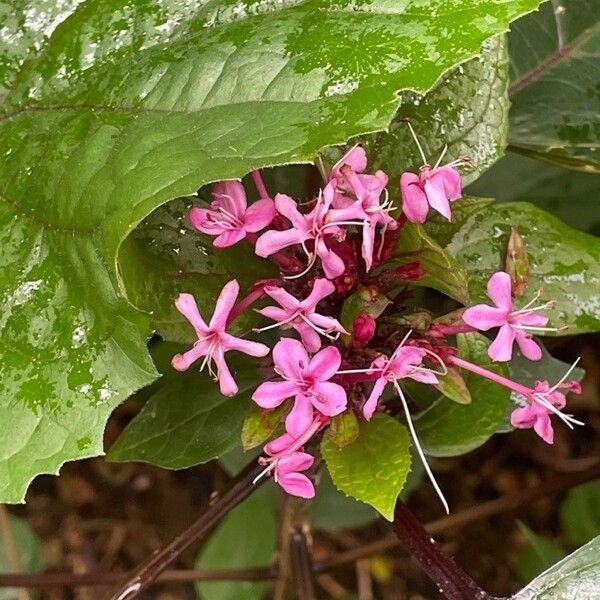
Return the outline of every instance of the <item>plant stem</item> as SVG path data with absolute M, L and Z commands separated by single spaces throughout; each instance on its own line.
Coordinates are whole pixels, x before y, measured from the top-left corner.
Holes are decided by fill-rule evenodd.
M 296 592 L 298 600 L 316 600 L 316 596 L 314 587 L 312 557 L 305 531 L 299 527 L 293 531 L 290 540 L 290 549 L 292 568 L 294 577 L 296 584 Z
M 129 600 L 135 598 L 144 590 L 155 581 L 158 576 L 184 552 L 189 546 L 205 537 L 218 523 L 224 517 L 262 484 L 266 478 L 262 478 L 254 485 L 253 481 L 264 468 L 252 462 L 232 481 L 230 486 L 221 497 L 214 502 L 189 528 L 173 540 L 165 547 L 139 566 L 127 580 L 114 591 L 106 596 L 106 600 Z
M 491 600 L 495 597 L 489 595 L 476 584 L 471 578 L 431 537 L 402 501 L 398 500 L 395 510 L 393 526 L 396 534 L 413 558 L 432 580 L 447 600 Z
M 254 170 L 251 172 L 251 176 L 261 199 L 265 199 L 270 198 L 269 194 L 267 190 L 261 175 L 260 170 Z

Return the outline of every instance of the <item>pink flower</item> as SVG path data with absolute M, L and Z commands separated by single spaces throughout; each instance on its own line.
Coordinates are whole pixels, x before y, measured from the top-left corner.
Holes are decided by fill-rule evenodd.
M 333 223 L 326 223 L 325 218 L 333 200 L 335 186 L 329 183 L 321 193 L 314 208 L 305 215 L 299 212 L 297 203 L 289 196 L 282 194 L 275 195 L 275 204 L 277 211 L 291 222 L 292 228 L 282 231 L 270 230 L 262 234 L 257 240 L 255 249 L 257 256 L 268 257 L 287 247 L 301 244 L 309 257 L 309 264 L 306 271 L 311 268 L 318 256 L 321 260 L 326 277 L 332 279 L 341 275 L 345 269 L 342 259 L 329 248 L 324 240 L 325 236 L 335 236 L 340 240 L 345 237 L 345 232 Z M 306 248 L 305 243 L 310 240 L 314 240 L 314 250 L 311 254 Z
M 556 414 L 572 429 L 572 424 L 583 424 L 560 411 L 566 406 L 566 396 L 558 390 L 562 388 L 577 393 L 581 393 L 581 385 L 577 382 L 560 382 L 551 388 L 547 381 L 537 381 L 532 394 L 528 395 L 530 403 L 513 411 L 511 415 L 511 422 L 514 427 L 523 429 L 533 427 L 534 431 L 548 444 L 553 444 L 554 438 L 554 432 L 550 417 L 551 413 Z
M 303 452 L 294 452 L 276 460 L 274 479 L 288 494 L 304 498 L 313 498 L 315 495 L 315 489 L 313 484 L 309 478 L 299 471 L 304 471 L 312 466 L 314 462 L 314 457 L 307 453 Z
M 354 146 L 332 169 L 330 176 L 338 191 L 333 199 L 335 208 L 330 211 L 327 217 L 331 222 L 346 222 L 360 220 L 363 224 L 363 233 L 361 253 L 365 262 L 367 272 L 371 269 L 373 262 L 375 232 L 378 225 L 383 226 L 382 237 L 387 229 L 394 230 L 398 228 L 398 222 L 387 213 L 392 207 L 389 200 L 380 205 L 380 198 L 388 183 L 388 176 L 382 171 L 378 171 L 373 175 L 361 173 L 366 169 L 367 161 L 364 149 L 359 146 Z M 344 194 L 350 192 L 355 196 L 356 200 L 349 198 Z M 339 189 L 344 193 L 340 194 Z
M 363 408 L 364 419 L 370 420 L 376 409 L 379 399 L 383 393 L 385 386 L 389 383 L 394 383 L 403 378 L 410 378 L 423 383 L 432 384 L 439 383 L 435 373 L 421 366 L 423 359 L 427 353 L 424 349 L 411 346 L 405 346 L 401 344 L 390 358 L 382 355 L 373 361 L 369 371 L 378 375 L 370 395 Z
M 295 397 L 294 406 L 286 418 L 285 424 L 287 432 L 297 438 L 308 429 L 313 421 L 313 407 L 323 415 L 334 416 L 342 412 L 346 408 L 347 402 L 346 392 L 340 385 L 327 381 L 334 376 L 341 364 L 341 356 L 338 349 L 333 346 L 326 347 L 310 359 L 306 350 L 300 342 L 286 337 L 278 342 L 273 349 L 273 357 L 276 372 L 285 380 L 283 381 L 261 383 L 251 398 L 262 408 L 276 408 L 288 398 Z
M 207 326 L 198 309 L 195 299 L 191 294 L 183 293 L 179 295 L 175 303 L 177 308 L 190 322 L 194 328 L 198 339 L 190 350 L 182 354 L 175 355 L 172 360 L 172 366 L 179 371 L 187 370 L 198 358 L 204 357 L 200 370 L 207 366 L 210 373 L 218 379 L 221 393 L 227 396 L 234 396 L 238 391 L 238 387 L 223 356 L 227 351 L 234 350 L 253 356 L 260 357 L 266 356 L 269 352 L 269 348 L 263 344 L 241 339 L 226 332 L 227 322 L 239 292 L 239 284 L 235 279 L 225 285 L 217 300 L 212 319 Z M 212 368 L 213 363 L 216 368 L 216 376 Z
M 289 326 L 293 328 L 300 334 L 302 342 L 309 352 L 314 353 L 321 348 L 320 334 L 332 339 L 330 332 L 347 333 L 338 320 L 315 312 L 317 304 L 324 298 L 333 293 L 335 289 L 334 284 L 326 279 L 318 279 L 314 282 L 312 290 L 308 297 L 301 301 L 297 299 L 281 287 L 271 286 L 264 287 L 264 291 L 280 305 L 280 307 L 273 306 L 258 310 L 260 314 L 276 321 L 278 326 Z M 259 331 L 274 327 L 271 325 Z
M 276 213 L 273 201 L 269 198 L 262 198 L 248 207 L 244 188 L 239 181 L 227 180 L 218 183 L 213 187 L 211 209 L 193 208 L 189 212 L 190 220 L 194 227 L 203 233 L 218 236 L 214 242 L 214 246 L 219 248 L 230 247 L 246 237 L 248 233 L 255 233 L 268 226 L 274 218 Z
M 531 306 L 539 299 L 540 291 L 531 302 L 521 309 L 514 309 L 511 293 L 512 292 L 510 275 L 501 271 L 492 275 L 487 284 L 487 293 L 496 306 L 491 306 L 480 304 L 467 309 L 463 314 L 463 319 L 466 324 L 479 330 L 486 331 L 495 327 L 500 328 L 496 338 L 488 349 L 488 355 L 495 361 L 507 361 L 511 359 L 513 345 L 516 341 L 523 355 L 532 360 L 538 360 L 542 358 L 542 351 L 539 345 L 531 339 L 531 331 L 557 331 L 557 329 L 544 327 L 548 321 L 547 317 L 534 313 L 536 311 L 551 307 L 554 303 L 547 303 L 541 306 Z
M 460 174 L 450 165 L 432 168 L 425 164 L 418 174 L 406 172 L 401 175 L 400 181 L 403 209 L 407 219 L 412 222 L 423 223 L 426 219 L 430 207 L 451 221 L 451 213 L 450 202 L 460 199 L 462 195 Z

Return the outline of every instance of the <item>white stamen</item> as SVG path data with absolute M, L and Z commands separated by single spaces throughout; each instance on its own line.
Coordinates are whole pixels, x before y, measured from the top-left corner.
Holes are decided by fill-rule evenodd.
M 397 380 L 394 380 L 394 385 L 400 397 L 406 417 L 408 426 L 416 448 L 428 476 L 434 488 L 444 507 L 447 514 L 450 513 L 448 504 L 428 464 L 414 428 L 407 402 Z
M 448 370 L 447 366 L 442 359 L 438 354 L 426 348 L 421 348 L 427 354 L 435 358 L 438 362 L 442 368 L 442 372 L 438 372 L 432 369 L 427 369 L 422 367 L 418 367 L 438 375 L 444 376 L 448 374 Z
M 422 159 L 423 163 L 423 165 L 427 165 L 428 163 L 423 150 L 419 142 L 415 132 L 410 122 L 411 121 L 406 121 L 406 122 L 414 140 L 416 144 Z
M 252 484 L 254 485 L 261 479 L 273 470 L 277 465 L 278 460 L 276 460 L 272 462 L 262 471 L 253 479 Z
M 433 169 L 437 169 L 440 164 L 448 149 L 448 145 L 446 144 L 445 144 L 440 156 L 434 166 Z
M 574 429 L 573 425 L 577 425 L 584 426 L 584 423 L 574 418 L 572 415 L 564 413 L 558 409 L 550 402 L 545 398 L 545 394 L 534 394 L 535 401 L 539 403 L 558 417 L 571 429 Z
M 549 391 L 548 393 L 551 393 L 555 391 L 569 376 L 573 371 L 581 359 L 581 357 L 578 357 L 563 376 Z
M 534 326 L 524 325 L 512 324 L 511 322 L 510 326 L 515 329 L 526 331 L 552 332 L 557 332 L 560 328 L 548 327 Z

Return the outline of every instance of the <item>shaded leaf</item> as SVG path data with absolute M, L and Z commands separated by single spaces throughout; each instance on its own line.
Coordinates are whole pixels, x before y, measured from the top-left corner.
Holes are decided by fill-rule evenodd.
M 513 596 L 511 600 L 575 600 L 592 599 L 596 597 L 600 578 L 600 537 L 596 537 L 587 544 L 568 556 L 540 575 L 522 590 Z
M 462 374 L 472 399 L 470 404 L 462 405 L 443 397 L 414 419 L 414 424 L 425 453 L 435 456 L 454 456 L 466 453 L 482 445 L 495 433 L 499 425 L 503 420 L 507 410 L 510 394 L 509 390 L 491 381 L 461 369 Z M 508 372 L 507 364 L 494 362 L 486 355 L 489 342 L 483 335 L 475 333 L 457 335 L 457 344 L 460 357 L 492 371 L 507 376 Z
M 356 440 L 340 449 L 332 440 L 330 432 L 326 431 L 321 444 L 321 451 L 334 484 L 338 490 L 354 498 L 372 506 L 390 522 L 393 518 L 393 512 L 396 500 L 403 487 L 409 472 L 411 459 L 409 450 L 410 444 L 408 433 L 405 427 L 393 418 L 383 414 L 375 414 L 370 422 L 361 422 L 359 435 Z
M 163 377 L 152 386 L 149 399 L 141 411 L 128 425 L 110 449 L 107 457 L 113 461 L 142 461 L 173 469 L 180 469 L 203 463 L 220 456 L 239 444 L 243 420 L 250 408 L 250 395 L 259 380 L 258 360 L 239 355 L 227 359 L 241 392 L 233 398 L 222 396 L 217 385 L 206 372 L 200 373 L 194 365 L 184 373 L 173 370 L 170 364 L 171 357 L 182 349 L 178 344 L 160 343 L 154 353 L 155 359 Z
M 551 215 L 527 203 L 495 203 L 485 199 L 467 198 L 455 203 L 452 223 L 437 218 L 426 225 L 427 231 L 453 256 L 464 266 L 469 274 L 469 289 L 473 302 L 489 302 L 486 292 L 487 279 L 495 272 L 503 269 L 507 240 L 512 226 L 517 226 L 527 246 L 530 263 L 530 290 L 544 288 L 544 299 L 556 299 L 558 303 L 556 310 L 548 312 L 550 326 L 559 327 L 567 324 L 569 328 L 562 335 L 596 331 L 600 329 L 600 308 L 596 291 L 600 285 L 600 239 L 572 229 Z
M 600 140 L 600 70 L 598 66 L 600 55 L 600 21 L 595 0 L 564 0 L 560 2 L 544 3 L 538 11 L 514 23 L 510 36 L 512 79 L 510 90 L 512 105 L 510 113 L 511 123 L 509 137 L 510 149 L 569 168 L 600 172 L 600 157 L 598 151 Z
M 586 543 L 596 536 L 600 535 L 600 485 L 600 479 L 574 487 L 569 491 L 560 508 L 560 520 L 562 529 L 572 544 L 581 545 Z
M 566 554 L 562 547 L 551 539 L 538 535 L 521 522 L 517 521 L 519 528 L 527 540 L 529 544 L 521 550 L 517 558 L 517 574 L 520 579 L 526 583 L 554 564 L 562 559 Z

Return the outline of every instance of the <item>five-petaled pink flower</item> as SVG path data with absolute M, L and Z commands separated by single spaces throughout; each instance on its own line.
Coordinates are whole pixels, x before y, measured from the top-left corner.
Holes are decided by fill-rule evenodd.
M 321 260 L 324 272 L 328 278 L 333 279 L 340 276 L 344 271 L 345 267 L 341 258 L 329 248 L 326 242 L 326 237 L 334 236 L 341 241 L 345 236 L 345 231 L 333 223 L 326 222 L 326 216 L 332 203 L 336 187 L 331 182 L 323 190 L 319 196 L 313 209 L 308 214 L 303 214 L 299 211 L 296 201 L 287 195 L 279 194 L 275 195 L 275 204 L 277 211 L 291 222 L 292 227 L 283 231 L 271 230 L 267 231 L 260 236 L 256 243 L 255 251 L 258 256 L 267 257 L 272 255 L 287 247 L 301 244 L 309 258 L 309 269 L 313 264 L 318 256 Z M 308 240 L 314 240 L 314 247 L 313 253 L 308 251 L 305 244 Z
M 581 392 L 581 387 L 579 383 L 574 381 L 568 382 L 560 382 L 551 388 L 548 381 L 536 381 L 535 388 L 530 395 L 528 404 L 513 411 L 511 415 L 511 424 L 517 428 L 532 428 L 547 444 L 553 444 L 554 432 L 550 417 L 552 413 L 561 418 L 570 428 L 574 424 L 583 424 L 560 411 L 566 406 L 566 399 L 564 394 L 558 390 L 562 388 L 577 394 Z
M 492 275 L 487 284 L 487 293 L 496 306 L 491 306 L 480 304 L 467 309 L 463 314 L 463 319 L 466 324 L 476 329 L 484 331 L 496 327 L 500 329 L 493 343 L 488 347 L 488 355 L 495 361 L 511 361 L 513 345 L 516 341 L 523 355 L 532 360 L 538 360 L 542 358 L 542 351 L 540 347 L 531 337 L 531 331 L 556 331 L 556 329 L 544 327 L 549 319 L 542 315 L 536 314 L 536 311 L 552 306 L 552 302 L 539 306 L 531 306 L 539 297 L 539 292 L 531 302 L 521 309 L 516 309 L 513 305 L 511 279 L 508 273 L 500 271 Z
M 300 301 L 281 287 L 273 286 L 266 286 L 263 290 L 281 306 L 279 307 L 270 306 L 256 311 L 265 316 L 276 321 L 278 325 L 292 327 L 300 334 L 302 342 L 308 351 L 312 353 L 318 351 L 321 347 L 320 335 L 324 335 L 330 339 L 336 339 L 329 335 L 333 332 L 340 333 L 347 333 L 338 320 L 315 312 L 317 304 L 324 298 L 332 294 L 335 289 L 334 283 L 322 278 L 314 281 L 313 287 L 309 295 L 304 300 Z M 260 330 L 273 327 L 269 326 Z
M 273 201 L 269 198 L 260 199 L 248 207 L 244 188 L 240 181 L 233 180 L 227 180 L 218 183 L 213 187 L 211 209 L 197 208 L 192 208 L 189 214 L 190 220 L 194 227 L 205 234 L 218 236 L 213 243 L 216 248 L 230 247 L 246 237 L 248 233 L 256 233 L 269 225 L 275 216 L 276 212 Z
M 423 383 L 432 384 L 439 383 L 436 375 L 428 369 L 421 366 L 423 359 L 427 352 L 423 349 L 411 346 L 400 345 L 390 358 L 382 355 L 373 361 L 368 371 L 378 375 L 372 390 L 363 408 L 364 419 L 370 420 L 376 410 L 379 399 L 383 393 L 385 386 L 389 383 L 394 383 L 403 378 L 410 378 Z
M 287 432 L 296 438 L 308 429 L 313 419 L 313 407 L 323 415 L 334 416 L 342 412 L 347 407 L 347 396 L 343 387 L 328 380 L 335 375 L 341 364 L 341 354 L 335 346 L 328 346 L 310 358 L 302 343 L 297 340 L 286 338 L 278 342 L 273 349 L 273 357 L 276 373 L 282 377 L 284 381 L 267 382 L 260 384 L 251 398 L 262 408 L 275 408 L 291 397 L 295 397 L 295 403 L 285 422 Z
M 182 371 L 187 369 L 199 358 L 204 357 L 200 370 L 207 366 L 210 374 L 218 379 L 221 393 L 227 396 L 234 396 L 238 391 L 238 387 L 231 373 L 225 360 L 224 355 L 227 351 L 234 350 L 256 357 L 265 357 L 269 352 L 269 348 L 264 344 L 241 339 L 226 332 L 227 322 L 239 292 L 239 284 L 235 279 L 225 285 L 218 298 L 212 318 L 207 326 L 199 311 L 195 299 L 191 294 L 183 293 L 178 296 L 175 304 L 180 313 L 184 315 L 194 328 L 198 339 L 190 350 L 182 354 L 175 355 L 172 360 L 172 366 L 176 369 Z M 216 374 L 213 369 L 213 363 L 216 368 Z
M 373 261 L 375 233 L 378 225 L 383 226 L 382 237 L 387 229 L 394 230 L 398 228 L 398 222 L 388 214 L 392 207 L 391 203 L 387 200 L 381 205 L 380 198 L 388 183 L 388 176 L 382 171 L 377 171 L 374 175 L 361 173 L 366 169 L 367 163 L 366 153 L 363 148 L 357 145 L 352 148 L 332 169 L 330 175 L 331 181 L 336 187 L 336 191 L 333 204 L 335 208 L 330 211 L 326 218 L 333 222 L 362 222 L 362 244 L 361 253 L 365 262 L 367 272 L 371 269 Z M 350 192 L 354 195 L 355 199 L 348 197 Z
M 450 202 L 460 199 L 462 195 L 460 173 L 450 164 L 444 166 L 431 168 L 427 165 L 422 166 L 418 174 L 406 172 L 401 175 L 400 182 L 403 212 L 408 220 L 412 222 L 423 223 L 426 219 L 430 207 L 451 221 L 451 213 Z

